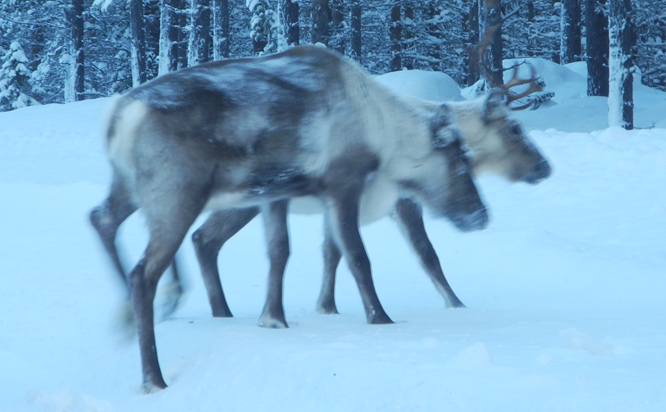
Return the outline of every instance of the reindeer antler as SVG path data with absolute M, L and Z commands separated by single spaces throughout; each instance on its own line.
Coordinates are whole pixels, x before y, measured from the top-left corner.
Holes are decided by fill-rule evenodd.
M 507 97 L 506 105 L 509 106 L 511 102 L 521 99 L 536 92 L 543 91 L 543 84 L 538 81 L 536 70 L 533 65 L 526 62 L 526 63 L 530 68 L 530 78 L 524 79 L 520 79 L 518 76 L 518 65 L 513 67 L 513 73 L 512 77 L 509 81 L 498 87 L 498 88 L 502 89 Z M 515 94 L 508 92 L 511 88 L 529 83 L 529 87 L 523 92 Z M 510 108 L 513 110 L 523 110 L 533 105 L 533 101 L 520 106 Z
M 507 82 L 503 84 L 493 84 L 489 78 L 488 73 L 490 73 L 486 57 L 486 51 L 490 44 L 495 31 L 500 28 L 504 18 L 501 22 L 487 28 L 483 37 L 479 42 L 470 52 L 473 57 L 473 61 L 479 66 L 479 72 L 486 82 L 492 86 L 503 90 L 507 98 L 506 103 L 508 107 L 511 103 L 539 91 L 543 91 L 543 83 L 538 81 L 536 70 L 533 65 L 529 64 L 531 75 L 529 79 L 520 79 L 518 76 L 518 65 L 513 67 L 514 71 L 511 79 Z M 529 84 L 529 88 L 520 93 L 516 94 L 510 93 L 509 90 L 515 86 Z M 531 106 L 535 102 L 533 101 L 523 105 L 511 108 L 511 110 L 523 110 Z

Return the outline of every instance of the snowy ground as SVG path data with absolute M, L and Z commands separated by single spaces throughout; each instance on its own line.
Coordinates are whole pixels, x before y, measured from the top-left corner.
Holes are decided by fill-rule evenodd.
M 212 319 L 190 243 L 184 245 L 182 262 L 188 276 L 189 295 L 175 317 L 156 326 L 160 358 L 169 389 L 153 395 L 142 395 L 137 341 L 124 342 L 114 325 L 122 294 L 87 223 L 87 211 L 105 197 L 109 177 L 100 135 L 100 122 L 107 100 L 28 108 L 0 114 L 0 273 L 0 412 L 39 411 L 69 412 L 188 411 L 508 411 L 663 412 L 666 406 L 666 241 L 666 93 L 637 87 L 636 125 L 656 128 L 632 131 L 606 128 L 605 98 L 586 98 L 580 67 L 565 68 L 544 63 L 539 71 L 558 94 L 555 106 L 519 115 L 555 169 L 552 178 L 537 186 L 511 185 L 490 176 L 479 179 L 479 186 L 493 216 L 488 230 L 464 235 L 442 220 L 426 221 L 450 282 L 468 309 L 447 310 L 391 221 L 386 219 L 364 229 L 363 235 L 371 257 L 379 296 L 396 325 L 367 326 L 355 283 L 343 267 L 337 287 L 340 316 L 320 316 L 313 311 L 320 277 L 321 218 L 296 216 L 291 218 L 292 254 L 286 277 L 285 304 L 290 330 L 267 330 L 255 326 L 264 298 L 267 268 L 261 224 L 254 222 L 226 245 L 220 257 L 224 284 L 235 319 Z M 120 235 L 132 260 L 138 258 L 146 239 L 139 215 L 130 219 Z

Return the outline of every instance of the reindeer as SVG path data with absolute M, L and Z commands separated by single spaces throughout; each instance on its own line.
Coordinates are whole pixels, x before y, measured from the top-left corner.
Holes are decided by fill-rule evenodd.
M 550 165 L 523 131 L 519 123 L 510 116 L 507 107 L 514 99 L 505 97 L 506 91 L 518 84 L 524 84 L 535 79 L 534 73 L 531 79 L 518 79 L 516 75 L 505 85 L 474 101 L 448 102 L 455 122 L 461 130 L 463 139 L 470 150 L 474 174 L 489 172 L 497 174 L 513 182 L 520 181 L 535 185 L 551 174 Z M 370 223 L 388 214 L 397 222 L 437 290 L 441 294 L 448 308 L 460 308 L 465 306 L 452 289 L 443 273 L 439 259 L 426 233 L 420 204 L 406 193 L 389 207 L 370 209 L 369 205 L 380 204 L 390 197 L 381 192 L 387 188 L 371 184 L 361 198 L 361 213 L 359 217 L 361 224 Z M 231 312 L 224 295 L 217 266 L 217 257 L 222 245 L 261 212 L 259 208 L 215 211 L 192 236 L 213 316 L 218 317 L 232 317 Z M 322 285 L 315 309 L 320 313 L 327 314 L 338 313 L 334 297 L 335 273 L 342 254 L 332 236 L 330 229 L 326 226 L 323 246 L 324 268 Z M 281 300 L 281 275 L 275 275 L 277 265 L 271 264 L 268 296 L 258 324 L 269 327 L 287 327 Z M 410 104 L 428 114 L 434 113 L 440 108 L 438 103 L 407 97 Z M 295 213 L 311 213 L 301 205 L 298 199 L 291 199 L 291 211 Z
M 123 273 L 114 241 L 119 225 L 136 210 L 142 209 L 149 231 L 149 241 L 142 258 L 130 273 L 128 283 L 138 330 L 144 390 L 148 392 L 166 388 L 156 350 L 153 303 L 158 281 L 172 260 L 191 224 L 205 210 L 227 210 L 258 207 L 265 217 L 271 258 L 288 252 L 288 232 L 285 224 L 288 198 L 312 196 L 322 205 L 331 235 L 349 266 L 359 289 L 369 324 L 391 323 L 374 290 L 369 260 L 358 230 L 360 198 L 373 185 L 389 187 L 391 195 L 409 194 L 463 230 L 482 230 L 488 223 L 488 215 L 471 178 L 468 161 L 457 129 L 452 123 L 449 105 L 442 104 L 434 114 L 427 115 L 374 82 L 358 65 L 330 51 L 314 46 L 301 46 L 272 56 L 210 63 L 167 74 L 134 89 L 115 101 L 107 126 L 106 149 L 113 173 L 109 196 L 91 211 L 90 219 L 118 272 Z

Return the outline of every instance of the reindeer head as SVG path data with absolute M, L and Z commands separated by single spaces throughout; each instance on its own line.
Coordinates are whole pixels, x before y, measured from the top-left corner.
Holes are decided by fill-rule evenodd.
M 488 223 L 488 214 L 471 177 L 471 167 L 467 152 L 462 140 L 460 131 L 453 121 L 452 112 L 448 105 L 444 104 L 439 107 L 430 118 L 431 140 L 431 150 L 411 172 L 412 178 L 401 182 L 402 186 L 413 194 L 434 212 L 447 218 L 460 230 L 467 231 L 484 229 Z
M 535 184 L 548 177 L 552 171 L 549 164 L 523 130 L 519 122 L 511 117 L 506 102 L 504 90 L 495 88 L 486 96 L 481 98 L 479 114 L 480 119 L 461 119 L 460 125 L 466 135 L 468 144 L 473 154 L 475 171 L 490 169 L 512 181 L 520 181 Z

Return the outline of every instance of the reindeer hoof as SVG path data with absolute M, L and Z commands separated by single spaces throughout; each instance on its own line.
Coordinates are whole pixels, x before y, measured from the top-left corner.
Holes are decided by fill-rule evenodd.
M 162 390 L 167 388 L 167 387 L 166 383 L 164 383 L 163 379 L 160 378 L 157 382 L 148 381 L 144 381 L 144 382 L 142 386 L 142 392 L 147 395 L 156 393 Z
M 283 329 L 288 328 L 288 324 L 284 318 L 279 318 L 268 315 L 262 315 L 259 320 L 259 326 L 261 327 L 273 329 Z
M 394 323 L 389 317 L 387 314 L 382 312 L 383 313 L 373 313 L 371 317 L 369 318 L 368 323 L 376 325 L 379 324 L 392 324 Z
M 318 303 L 316 307 L 316 311 L 321 314 L 330 315 L 335 314 L 339 314 L 339 312 L 336 307 L 335 303 L 330 304 Z

